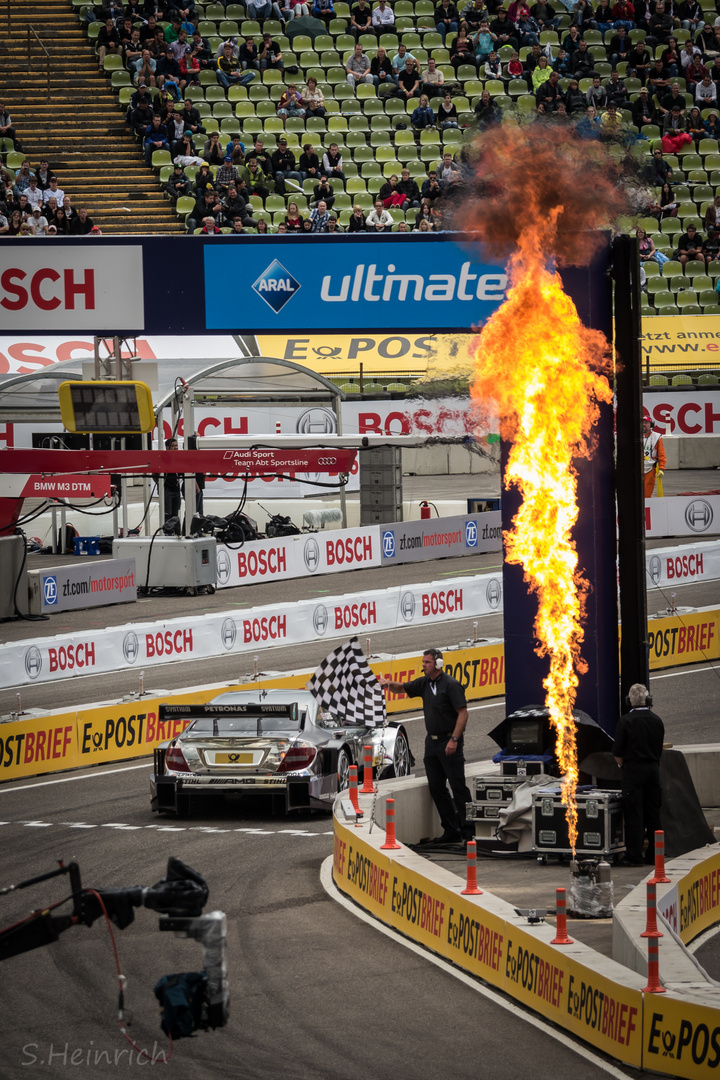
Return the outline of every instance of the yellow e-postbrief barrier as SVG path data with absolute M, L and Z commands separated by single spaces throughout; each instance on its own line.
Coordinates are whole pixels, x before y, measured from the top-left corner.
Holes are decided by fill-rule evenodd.
M 0 726 L 0 782 L 24 777 L 113 762 L 149 755 L 157 745 L 180 734 L 186 725 L 184 720 L 161 723 L 159 719 L 160 704 L 180 700 L 184 703 L 204 703 L 225 692 L 278 688 L 303 688 L 312 672 L 307 671 L 233 684 L 208 686 L 155 696 L 151 694 L 127 701 L 89 706 L 25 720 L 21 717 Z M 454 651 L 448 654 L 447 670 L 465 685 L 468 697 L 474 699 L 504 694 L 504 660 L 502 643 L 493 643 Z M 370 664 L 375 672 L 405 682 L 422 674 L 421 654 Z M 406 711 L 411 705 L 405 695 L 390 695 L 386 706 L 389 714 Z
M 558 947 L 549 943 L 555 929 L 547 924 L 527 930 L 510 905 L 486 892 L 477 897 L 462 897 L 463 881 L 427 863 L 404 847 L 398 852 L 379 850 L 385 838 L 384 832 L 346 824 L 335 812 L 333 874 L 337 887 L 380 920 L 464 970 L 494 986 L 600 1050 L 634 1067 L 642 1066 L 642 989 L 645 979 L 580 944 Z

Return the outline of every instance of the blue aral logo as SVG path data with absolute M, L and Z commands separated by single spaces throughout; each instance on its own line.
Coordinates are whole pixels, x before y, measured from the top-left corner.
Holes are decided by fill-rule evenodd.
M 395 542 L 394 531 L 388 530 L 383 532 L 382 537 L 382 548 L 384 557 L 389 558 L 395 558 Z
M 258 278 L 252 286 L 253 290 L 277 313 L 282 309 L 301 287 L 301 286 L 276 258 Z
M 476 547 L 478 540 L 477 523 L 473 520 L 465 522 L 465 538 L 466 546 L 470 548 Z
M 56 605 L 58 601 L 58 597 L 57 578 L 54 576 L 43 577 L 43 584 L 44 602 L 46 606 Z

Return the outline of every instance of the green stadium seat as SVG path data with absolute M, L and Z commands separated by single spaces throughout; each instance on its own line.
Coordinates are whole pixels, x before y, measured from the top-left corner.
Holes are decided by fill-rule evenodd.
M 652 374 L 649 379 L 649 386 L 669 386 L 669 381 L 668 377 L 662 374 Z
M 697 381 L 699 386 L 708 386 L 720 384 L 720 379 L 715 373 L 704 373 L 698 377 Z

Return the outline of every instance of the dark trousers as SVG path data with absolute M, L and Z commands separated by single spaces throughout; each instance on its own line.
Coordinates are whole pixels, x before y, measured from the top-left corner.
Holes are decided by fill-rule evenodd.
M 622 772 L 622 787 L 623 813 L 625 825 L 625 841 L 627 856 L 631 861 L 638 862 L 643 859 L 643 841 L 646 833 L 648 837 L 649 845 L 646 858 L 648 862 L 654 861 L 655 831 L 660 829 L 661 789 L 660 784 L 659 765 L 655 763 L 638 763 L 624 762 Z
M 181 506 L 181 491 L 169 489 L 166 485 L 164 492 L 164 497 L 165 521 L 172 517 L 179 517 Z
M 439 814 L 444 831 L 448 833 L 456 833 L 467 839 L 474 839 L 474 827 L 466 823 L 466 803 L 472 799 L 465 781 L 464 767 L 463 738 L 459 740 L 455 753 L 450 755 L 445 752 L 448 739 L 444 737 L 436 740 L 426 734 L 424 762 L 430 793 Z M 448 782 L 453 796 L 451 800 L 447 787 Z

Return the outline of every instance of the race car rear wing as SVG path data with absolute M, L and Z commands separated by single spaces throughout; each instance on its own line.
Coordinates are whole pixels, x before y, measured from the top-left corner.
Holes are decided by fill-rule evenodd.
M 202 704 L 160 704 L 159 709 L 159 718 L 161 722 L 166 720 L 179 719 L 193 720 L 201 718 L 238 717 L 267 717 L 285 718 L 294 723 L 298 723 L 298 702 L 285 704 L 254 703 L 224 705 L 208 703 Z

